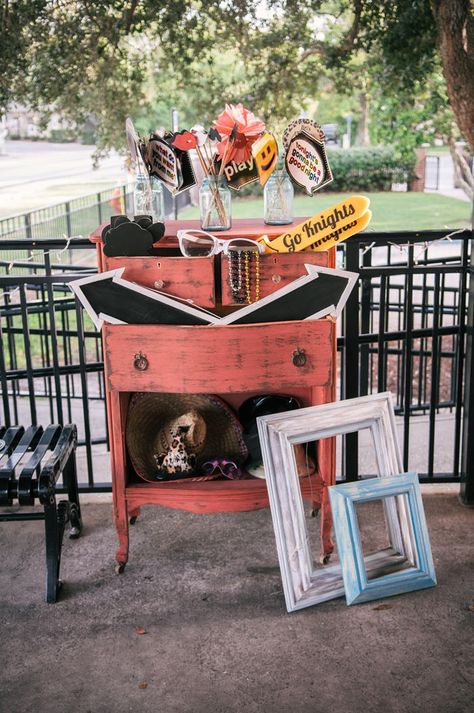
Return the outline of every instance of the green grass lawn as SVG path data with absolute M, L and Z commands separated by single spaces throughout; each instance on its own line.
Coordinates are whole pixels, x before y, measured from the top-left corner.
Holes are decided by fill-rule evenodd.
M 428 155 L 436 155 L 448 153 L 450 152 L 450 149 L 448 145 L 445 145 L 441 146 L 434 146 L 426 147 L 426 151 Z
M 383 192 L 367 194 L 370 198 L 373 217 L 368 230 L 394 231 L 401 230 L 423 230 L 466 227 L 470 226 L 471 208 L 469 202 L 432 193 L 421 193 Z M 313 215 L 345 198 L 349 194 L 322 193 L 313 197 L 298 196 L 295 198 L 293 215 L 298 216 L 308 216 Z M 233 218 L 263 217 L 263 198 L 236 198 L 233 194 L 232 212 Z M 199 217 L 198 207 L 191 207 L 180 212 L 179 219 L 190 219 Z

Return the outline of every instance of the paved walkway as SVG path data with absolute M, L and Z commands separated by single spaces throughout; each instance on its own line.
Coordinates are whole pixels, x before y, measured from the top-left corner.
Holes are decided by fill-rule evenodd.
M 22 212 L 68 200 L 77 196 L 89 194 L 104 187 L 109 187 L 126 182 L 127 178 L 123 157 L 115 153 L 102 160 L 98 168 L 94 169 L 92 157 L 94 147 L 74 143 L 64 144 L 51 144 L 43 142 L 19 141 L 6 141 L 5 155 L 0 155 L 0 217 Z
M 65 541 L 62 570 L 64 582 L 63 599 L 53 606 L 43 603 L 45 573 L 41 523 L 0 523 L 2 566 L 0 573 L 0 710 L 13 713 L 267 713 L 465 713 L 472 710 L 474 691 L 474 651 L 473 628 L 474 576 L 472 537 L 474 511 L 460 505 L 455 495 L 428 495 L 424 499 L 438 581 L 438 587 L 348 608 L 342 598 L 289 615 L 285 610 L 270 511 L 202 516 L 147 506 L 131 532 L 131 559 L 122 576 L 113 575 L 115 543 L 110 504 L 84 506 L 85 530 L 79 541 Z M 361 529 L 368 548 L 380 542 L 382 512 L 372 505 L 360 514 Z M 311 543 L 317 542 L 318 519 L 308 521 Z
M 463 190 L 454 187 L 454 172 L 452 159 L 450 153 L 441 152 L 438 154 L 439 158 L 439 175 L 438 190 L 424 190 L 428 193 L 437 193 L 469 202 L 469 198 Z

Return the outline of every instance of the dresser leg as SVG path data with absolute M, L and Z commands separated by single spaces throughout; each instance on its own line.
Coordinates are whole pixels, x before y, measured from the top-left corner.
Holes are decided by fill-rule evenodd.
M 126 503 L 123 500 L 122 503 L 115 503 L 114 508 L 114 522 L 119 542 L 119 546 L 116 552 L 115 558 L 118 566 L 116 569 L 116 573 L 122 573 L 128 560 L 129 546 L 129 523 Z
M 328 491 L 328 487 L 323 487 L 322 493 L 321 514 L 321 537 L 322 549 L 321 564 L 328 564 L 331 554 L 334 550 L 334 543 L 331 536 L 332 524 L 332 515 L 331 511 Z
M 140 507 L 136 507 L 134 508 L 130 508 L 129 511 L 129 522 L 130 526 L 135 524 L 137 519 L 140 515 Z
M 322 552 L 321 559 L 321 564 L 328 564 L 331 555 L 334 550 L 334 543 L 331 535 L 332 527 L 332 515 L 329 498 L 328 487 L 335 483 L 335 438 L 327 439 L 319 443 L 318 455 L 321 460 L 321 473 L 324 483 L 321 495 L 321 548 Z

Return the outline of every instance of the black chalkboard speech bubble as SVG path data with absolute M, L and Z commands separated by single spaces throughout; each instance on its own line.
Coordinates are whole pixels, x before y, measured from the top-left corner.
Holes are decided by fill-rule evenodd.
M 212 325 L 241 324 L 295 320 L 317 319 L 326 316 L 338 317 L 358 279 L 358 274 L 342 270 L 321 267 L 307 264 L 306 269 L 308 274 L 297 279 L 269 295 L 222 318 L 208 311 L 167 294 L 138 285 L 121 278 L 124 268 L 84 278 L 71 282 L 70 286 L 89 314 L 96 327 L 100 329 L 104 320 L 114 323 L 143 324 Z
M 137 222 L 128 220 L 125 216 L 119 216 L 126 220 L 115 220 L 108 229 L 104 229 L 102 235 L 104 243 L 104 252 L 108 257 L 121 256 L 143 256 L 151 254 L 154 243 L 160 240 L 163 236 L 165 231 L 165 227 L 163 223 L 152 223 L 151 219 L 144 216 L 137 217 Z
M 187 302 L 150 288 L 145 287 L 121 278 L 125 268 L 119 269 L 89 276 L 74 281 L 68 284 L 91 318 L 97 329 L 101 329 L 103 321 L 114 323 L 142 324 L 205 325 L 211 323 L 217 323 L 220 319 L 211 313 Z
M 219 324 L 252 324 L 256 323 L 295 320 L 319 319 L 329 315 L 335 319 L 340 315 L 344 306 L 358 279 L 358 273 L 306 264 L 307 275 L 301 277 L 267 296 L 220 319 Z

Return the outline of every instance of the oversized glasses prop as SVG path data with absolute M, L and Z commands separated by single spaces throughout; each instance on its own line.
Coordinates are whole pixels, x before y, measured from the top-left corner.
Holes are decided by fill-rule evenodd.
M 233 480 L 241 478 L 242 474 L 240 469 L 235 462 L 224 459 L 217 459 L 205 462 L 202 466 L 203 472 L 207 474 L 214 474 L 216 471 L 225 477 Z
M 253 240 L 245 238 L 233 238 L 226 240 L 219 239 L 211 234 L 201 230 L 178 230 L 177 234 L 180 250 L 183 256 L 189 257 L 202 256 L 209 256 L 216 255 L 221 252 L 228 256 L 230 250 L 250 250 L 257 251 L 261 254 L 265 252 L 265 247 Z

